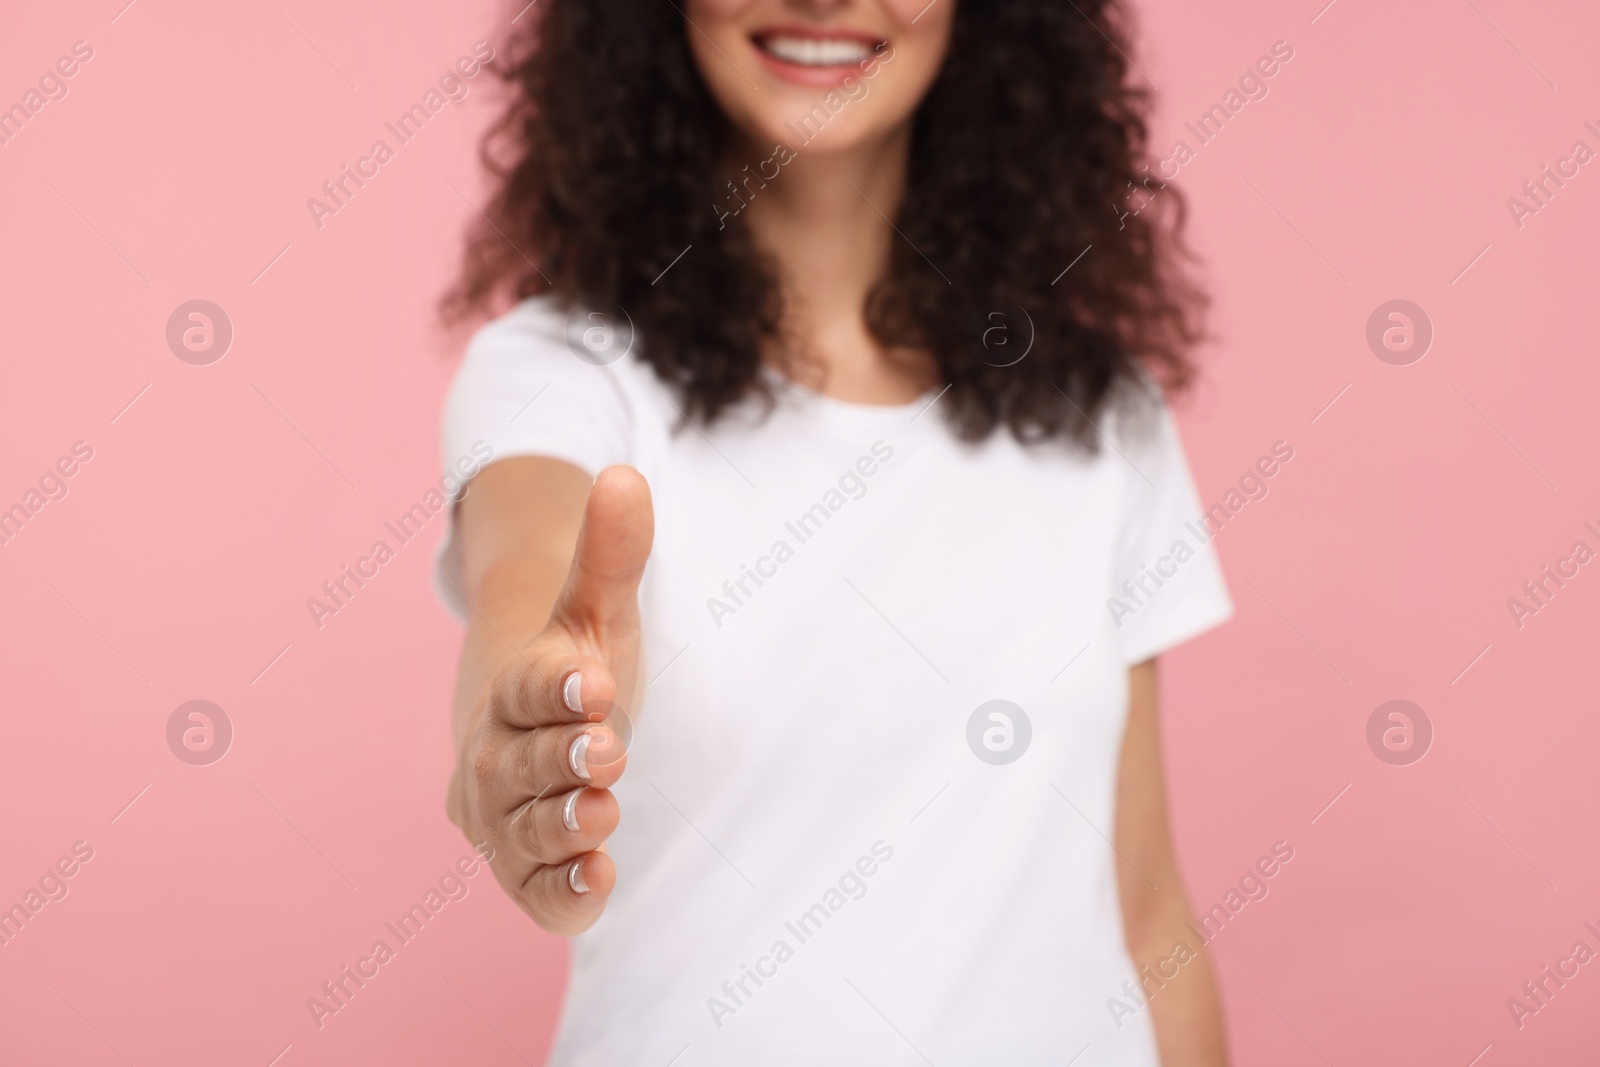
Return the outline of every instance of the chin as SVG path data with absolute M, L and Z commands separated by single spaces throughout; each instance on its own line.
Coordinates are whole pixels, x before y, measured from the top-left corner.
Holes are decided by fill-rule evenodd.
M 757 144 L 782 144 L 805 156 L 821 156 L 850 152 L 882 138 L 886 131 L 877 128 L 877 124 L 862 120 L 867 116 L 848 114 L 848 109 L 837 114 L 828 113 L 825 105 L 806 102 L 789 113 L 762 116 L 754 130 L 746 130 Z M 829 114 L 826 122 L 819 118 L 820 114 Z

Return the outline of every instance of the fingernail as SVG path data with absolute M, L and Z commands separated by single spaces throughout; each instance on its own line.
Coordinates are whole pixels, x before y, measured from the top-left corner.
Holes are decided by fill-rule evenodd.
M 575 671 L 564 682 L 562 690 L 563 700 L 568 709 L 575 715 L 583 715 L 583 710 L 581 699 L 581 672 Z
M 592 732 L 586 731 L 574 740 L 569 750 L 569 764 L 572 770 L 579 778 L 588 781 L 591 776 L 587 764 L 587 751 L 592 739 Z
M 582 859 L 574 861 L 569 869 L 568 882 L 573 892 L 580 895 L 587 894 L 590 890 L 582 874 Z
M 582 786 L 569 794 L 564 803 L 562 813 L 562 820 L 568 832 L 578 832 L 580 828 L 576 811 L 577 802 L 583 791 Z

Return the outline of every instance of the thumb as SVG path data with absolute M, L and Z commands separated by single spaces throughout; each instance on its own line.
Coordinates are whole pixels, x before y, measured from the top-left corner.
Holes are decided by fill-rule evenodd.
M 571 569 L 553 614 L 570 625 L 599 634 L 618 629 L 631 629 L 637 626 L 639 583 L 653 542 L 653 510 L 648 483 L 635 468 L 624 466 L 612 466 L 599 473 L 589 495 Z

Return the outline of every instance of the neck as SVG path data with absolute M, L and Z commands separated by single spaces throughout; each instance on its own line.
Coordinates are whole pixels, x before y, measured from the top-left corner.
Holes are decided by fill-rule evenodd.
M 735 224 L 747 225 L 757 246 L 776 266 L 783 296 L 785 352 L 767 354 L 768 359 L 815 387 L 833 380 L 856 382 L 895 372 L 865 329 L 864 308 L 868 292 L 886 271 L 893 242 L 901 239 L 889 221 L 896 215 L 905 192 L 910 141 L 909 127 L 886 138 L 850 151 L 824 154 L 799 153 L 750 198 Z M 734 158 L 764 156 L 742 147 Z M 906 386 L 915 397 L 918 382 Z

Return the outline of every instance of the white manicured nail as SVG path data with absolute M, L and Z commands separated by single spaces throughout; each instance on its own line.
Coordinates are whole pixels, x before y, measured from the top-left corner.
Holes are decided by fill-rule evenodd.
M 580 828 L 576 811 L 577 802 L 583 791 L 582 786 L 569 794 L 564 803 L 562 813 L 563 824 L 569 832 L 578 832 Z
M 573 862 L 569 870 L 568 879 L 569 885 L 573 892 L 580 895 L 587 894 L 590 890 L 582 874 L 582 858 Z
M 563 701 L 568 709 L 575 715 L 583 715 L 583 710 L 581 699 L 581 673 L 575 670 L 565 681 L 562 688 Z
M 586 731 L 574 740 L 569 750 L 569 765 L 576 776 L 586 781 L 591 777 L 586 761 L 587 751 L 592 739 L 591 732 Z

